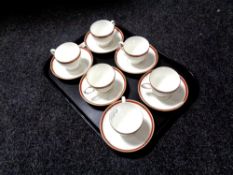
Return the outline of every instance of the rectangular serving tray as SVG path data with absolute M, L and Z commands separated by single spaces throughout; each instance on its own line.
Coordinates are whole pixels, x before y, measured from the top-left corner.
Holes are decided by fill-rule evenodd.
M 161 112 L 154 110 L 147 106 L 150 110 L 153 115 L 155 122 L 155 132 L 150 144 L 150 145 L 154 145 L 157 141 L 169 128 L 176 119 L 181 116 L 185 114 L 192 103 L 194 102 L 198 95 L 199 87 L 198 82 L 195 78 L 191 72 L 190 72 L 182 65 L 169 58 L 160 52 L 158 48 L 157 48 L 159 55 L 159 61 L 156 67 L 161 66 L 167 66 L 171 67 L 177 71 L 180 75 L 184 77 L 188 85 L 189 91 L 189 95 L 187 100 L 184 105 L 180 108 L 174 111 L 170 112 Z M 50 62 L 52 56 L 47 60 L 45 65 L 44 70 L 46 77 L 61 91 L 68 102 L 74 109 L 78 114 L 78 116 L 82 117 L 89 126 L 100 136 L 99 125 L 100 118 L 102 113 L 106 107 L 97 107 L 90 105 L 83 100 L 79 93 L 78 87 L 80 78 L 75 80 L 67 81 L 61 80 L 57 78 L 51 73 L 50 68 Z M 127 88 L 124 95 L 127 99 L 132 99 L 140 102 L 144 104 L 140 99 L 137 91 L 137 87 L 138 81 L 143 74 L 138 75 L 134 75 L 123 72 L 127 79 Z M 92 64 L 101 63 L 107 63 L 113 66 L 116 66 L 114 60 L 114 52 L 106 54 L 97 54 L 93 53 L 94 63 Z M 121 29 L 124 34 L 125 39 L 129 37 L 134 35 L 122 26 L 116 25 Z M 74 42 L 78 44 L 82 43 L 84 39 L 84 35 L 74 41 Z M 152 45 L 156 47 L 154 41 L 149 39 L 149 41 Z

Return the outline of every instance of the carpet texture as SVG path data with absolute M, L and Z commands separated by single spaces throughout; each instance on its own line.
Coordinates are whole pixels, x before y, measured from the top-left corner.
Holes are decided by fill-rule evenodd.
M 206 0 L 188 1 L 130 0 L 132 1 L 102 2 L 101 5 L 65 6 L 61 4 L 54 7 L 45 7 L 40 9 L 22 10 L 12 10 L 8 13 L 3 13 L 0 18 L 0 154 L 0 175 L 37 174 L 122 174 L 228 174 L 233 174 L 233 68 L 233 2 L 228 0 L 216 1 Z M 63 96 L 47 79 L 43 73 L 43 66 L 49 55 L 49 49 L 67 41 L 72 41 L 80 36 L 88 30 L 91 23 L 100 18 L 113 19 L 125 26 L 132 32 L 146 37 L 155 43 L 157 48 L 176 61 L 186 66 L 197 78 L 200 84 L 199 96 L 184 116 L 179 118 L 159 141 L 150 153 L 143 157 L 135 159 L 122 157 L 116 154 L 94 133 L 65 100 Z

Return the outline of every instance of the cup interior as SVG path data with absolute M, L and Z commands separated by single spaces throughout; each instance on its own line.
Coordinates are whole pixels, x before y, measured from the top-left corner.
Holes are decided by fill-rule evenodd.
M 113 32 L 114 28 L 114 24 L 111 21 L 107 20 L 99 20 L 95 22 L 91 25 L 90 30 L 90 31 L 94 36 L 99 37 L 104 37 L 109 35 Z
M 101 64 L 97 64 L 90 68 L 88 72 L 87 73 L 87 80 L 90 85 L 96 88 L 101 88 L 105 87 L 109 85 L 114 81 L 115 77 L 115 71 L 112 66 L 108 65 L 109 64 L 99 63 Z
M 149 47 L 149 43 L 147 39 L 143 37 L 139 36 L 133 36 L 129 38 L 128 38 L 124 43 L 123 47 L 126 53 L 133 56 L 139 56 L 143 55 L 148 51 Z
M 174 91 L 179 87 L 180 83 L 180 77 L 178 73 L 173 69 L 172 68 L 163 66 L 164 67 L 160 67 L 153 70 L 150 75 L 149 80 L 153 88 L 159 92 L 164 93 L 170 93 Z
M 76 43 L 71 42 L 68 42 L 64 43 L 57 47 L 55 51 L 55 55 L 54 55 L 56 60 L 62 63 L 68 63 L 73 61 L 78 58 L 81 52 L 80 48 L 79 47 Z
M 125 103 L 120 103 L 115 106 L 113 110 L 112 108 L 112 115 L 110 115 L 110 122 L 112 127 L 118 132 L 122 134 L 129 134 L 134 132 L 138 130 L 142 124 L 143 120 L 143 115 L 139 108 L 135 105 L 131 103 L 127 102 L 123 102 Z

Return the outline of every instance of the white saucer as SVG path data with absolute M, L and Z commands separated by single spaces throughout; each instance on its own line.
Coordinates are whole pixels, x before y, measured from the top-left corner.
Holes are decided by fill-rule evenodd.
M 79 59 L 80 63 L 78 67 L 74 70 L 68 70 L 60 63 L 53 57 L 51 60 L 50 65 L 50 69 L 54 76 L 55 76 L 58 78 L 65 80 L 70 80 L 75 79 L 80 77 L 87 72 L 90 67 L 92 66 L 93 62 L 93 57 L 91 53 L 91 52 L 84 48 L 81 48 L 81 54 Z
M 114 68 L 116 72 L 116 78 L 112 89 L 105 93 L 100 93 L 96 91 L 90 94 L 86 94 L 85 95 L 84 90 L 91 86 L 87 83 L 86 75 L 81 78 L 79 85 L 79 91 L 82 98 L 88 103 L 95 106 L 104 106 L 108 105 L 117 100 L 122 96 L 126 89 L 127 84 L 126 79 L 122 72 L 118 69 L 114 67 Z
M 154 132 L 155 126 L 154 120 L 152 115 L 148 108 L 146 107 L 142 104 L 136 101 L 132 100 L 127 100 L 127 102 L 130 102 L 140 108 L 141 111 L 143 115 L 143 122 L 141 127 L 135 133 L 131 134 L 123 135 L 125 134 L 120 134 L 112 128 L 110 122 L 109 123 L 109 118 L 111 111 L 115 105 L 116 105 L 122 102 L 118 101 L 111 105 L 104 111 L 100 120 L 100 124 L 99 124 L 101 135 L 104 141 L 113 149 L 120 152 L 129 153 L 138 151 L 145 147 L 148 144 L 152 137 Z
M 119 48 L 115 53 L 115 62 L 118 67 L 125 72 L 133 74 L 139 74 L 144 73 L 150 70 L 154 67 L 155 67 L 158 62 L 159 57 L 158 54 L 157 50 L 151 45 L 150 46 L 149 51 L 146 59 L 142 62 L 138 64 L 132 64 L 128 58 L 127 59 L 127 55 L 124 51 L 123 48 Z M 135 59 L 137 59 L 136 57 Z
M 160 111 L 166 112 L 175 110 L 179 108 L 187 101 L 189 92 L 188 86 L 185 80 L 182 76 L 180 76 L 181 80 L 181 83 L 178 89 L 174 93 L 167 97 L 159 97 L 152 93 L 152 89 L 146 89 L 141 86 L 141 85 L 145 83 L 149 83 L 149 76 L 151 72 L 149 72 L 144 75 L 143 75 L 139 81 L 138 86 L 138 92 L 141 99 L 144 103 L 153 109 Z
M 109 45 L 105 47 L 101 47 L 98 45 L 97 44 L 94 39 L 90 32 L 87 33 L 84 40 L 86 45 L 92 52 L 100 54 L 108 53 L 112 52 L 117 49 L 120 45 L 119 42 L 123 42 L 124 38 L 124 36 L 122 32 L 119 28 L 115 27 L 114 32 L 115 32 L 113 40 Z

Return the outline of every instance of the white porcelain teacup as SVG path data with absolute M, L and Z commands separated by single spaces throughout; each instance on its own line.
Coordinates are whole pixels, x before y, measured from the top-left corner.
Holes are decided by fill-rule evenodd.
M 121 134 L 131 134 L 137 131 L 141 126 L 143 122 L 143 115 L 141 111 L 137 106 L 130 102 L 127 102 L 124 96 L 122 98 L 122 102 L 114 106 L 114 107 L 111 112 L 109 117 L 109 121 L 111 125 L 114 130 Z
M 71 42 L 66 42 L 60 45 L 55 49 L 50 49 L 51 54 L 54 55 L 55 59 L 65 67 L 69 70 L 73 70 L 79 66 L 79 57 L 80 59 L 81 51 L 80 46 L 75 43 Z
M 95 21 L 90 27 L 90 32 L 98 45 L 102 47 L 105 47 L 110 44 L 113 39 L 115 31 L 115 22 L 113 20 L 111 21 L 103 19 L 101 20 Z
M 90 86 L 84 90 L 84 93 L 89 94 L 93 93 L 95 91 L 102 93 L 105 93 L 109 91 L 113 87 L 115 80 L 115 71 L 113 67 L 107 64 L 103 63 L 99 63 L 90 68 L 87 73 L 86 76 L 87 81 Z
M 150 45 L 147 39 L 141 36 L 134 36 L 130 37 L 123 42 L 120 43 L 122 47 L 128 58 L 132 64 L 138 64 L 144 61 L 147 56 L 149 49 Z
M 181 81 L 179 74 L 173 69 L 169 67 L 165 66 L 162 66 L 155 69 L 150 73 L 149 78 L 149 83 L 145 83 L 141 85 L 143 88 L 148 89 L 152 89 L 152 92 L 156 95 L 160 97 L 168 97 L 172 94 L 179 88 Z

